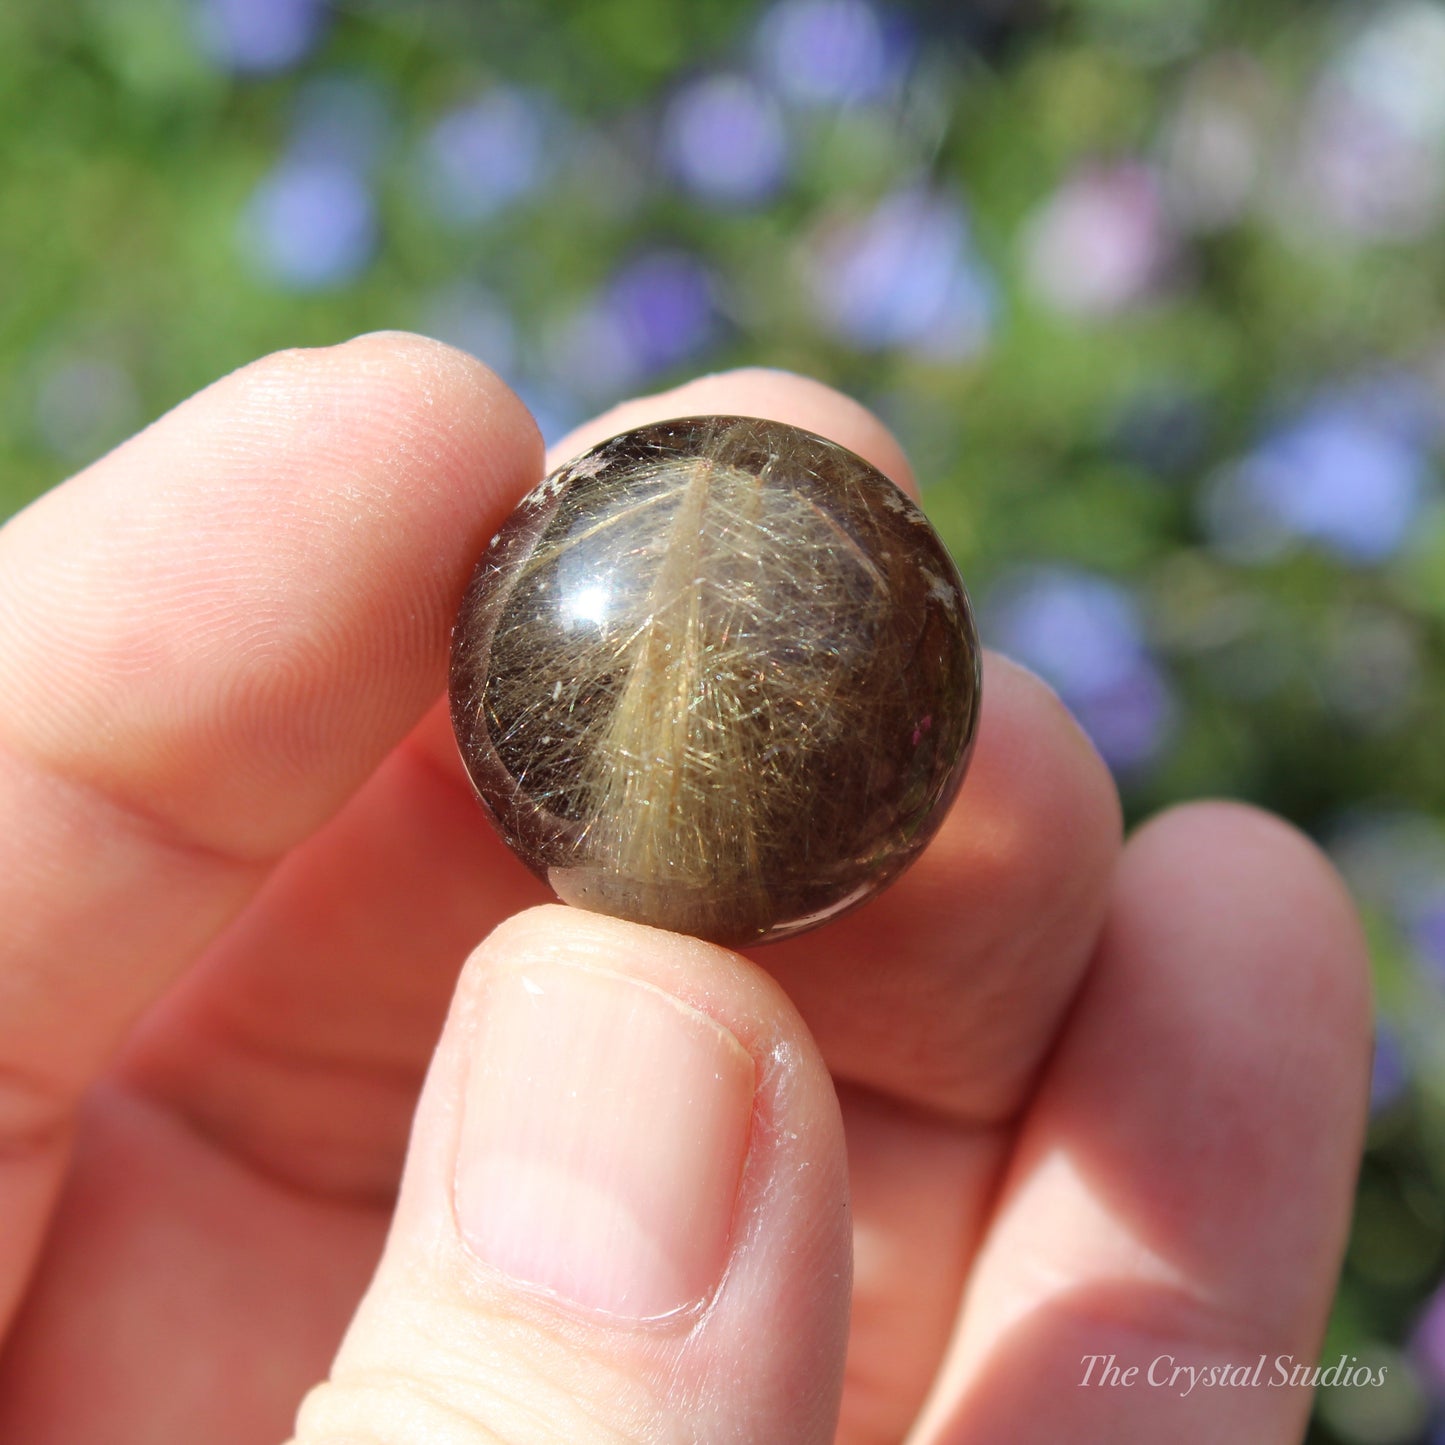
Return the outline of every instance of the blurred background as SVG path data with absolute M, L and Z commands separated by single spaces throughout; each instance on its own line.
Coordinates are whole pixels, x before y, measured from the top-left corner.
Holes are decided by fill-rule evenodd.
M 1371 927 L 1381 1009 L 1371 1131 L 1348 1260 L 1324 1357 L 1390 1365 L 1386 1388 L 1322 1391 L 1312 1442 L 1445 1442 L 1445 642 L 1445 3 L 1350 0 L 774 0 L 4 0 L 0 15 L 0 518 L 218 375 L 266 351 L 395 326 L 429 333 L 482 356 L 528 401 L 550 439 L 625 394 L 742 362 L 797 368 L 851 391 L 886 417 L 912 453 L 928 504 L 980 607 L 985 637 L 1052 681 L 1114 768 L 1132 818 L 1184 796 L 1229 793 L 1278 809 L 1322 841 L 1352 880 Z

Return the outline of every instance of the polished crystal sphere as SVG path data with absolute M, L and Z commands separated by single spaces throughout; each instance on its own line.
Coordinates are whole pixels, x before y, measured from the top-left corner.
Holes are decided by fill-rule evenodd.
M 782 423 L 737 417 L 694 417 L 653 424 L 610 439 L 559 469 L 524 498 L 480 559 L 453 630 L 449 704 L 470 779 L 509 845 L 566 903 L 736 946 L 781 938 L 836 917 L 895 879 L 931 837 L 960 784 L 976 728 L 980 686 L 978 643 L 968 601 L 948 553 L 919 508 L 876 468 L 843 447 Z

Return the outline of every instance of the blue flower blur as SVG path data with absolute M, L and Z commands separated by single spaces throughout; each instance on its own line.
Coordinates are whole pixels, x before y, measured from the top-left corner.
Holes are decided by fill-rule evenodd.
M 1347 394 L 1323 395 L 1273 429 L 1235 468 L 1222 474 L 1206 498 L 1206 524 L 1223 553 L 1243 561 L 1266 561 L 1278 556 L 1294 542 L 1309 542 L 1352 565 L 1375 565 L 1396 553 L 1409 536 L 1432 484 L 1431 461 L 1404 418 L 1364 407 Z
M 576 307 L 555 329 L 546 348 L 550 382 L 564 392 L 595 405 L 609 405 L 659 374 L 703 356 L 718 336 L 717 279 L 696 256 L 672 246 L 644 250 L 623 263 L 595 294 Z
M 473 101 L 449 111 L 436 122 L 426 142 L 425 157 L 429 197 L 439 214 L 461 224 L 492 218 L 536 192 L 556 167 L 557 123 L 544 102 L 527 92 L 499 85 Z
M 284 287 L 300 291 L 335 288 L 352 280 L 368 267 L 376 245 L 378 224 L 375 204 L 365 179 L 349 166 L 335 162 L 294 157 L 283 160 L 257 188 L 243 217 L 243 235 L 249 260 L 265 276 Z
M 988 594 L 983 607 L 984 641 L 1038 673 L 1061 695 L 1112 769 L 1128 773 L 1154 760 L 1167 742 L 1175 711 L 1171 687 L 1147 645 L 1139 605 L 1125 588 L 1106 578 L 1066 567 L 1036 567 L 1006 574 Z
M 986 346 L 996 316 L 995 288 L 974 249 L 965 209 L 955 197 L 911 187 L 888 196 L 866 214 L 825 225 L 816 236 L 811 251 L 811 292 L 815 312 L 823 327 L 860 352 L 900 348 L 943 362 L 971 359 Z
M 642 378 L 696 357 L 705 349 L 715 332 L 714 283 L 706 268 L 692 256 L 680 251 L 664 249 L 648 252 L 627 263 L 616 273 L 606 288 L 603 305 L 626 342 Z
M 753 206 L 775 195 L 787 177 L 788 141 L 781 109 L 771 95 L 746 76 L 720 74 L 694 81 L 675 94 L 664 118 L 664 158 L 681 186 L 703 201 L 724 206 Z
M 912 50 L 902 25 L 862 0 L 782 0 L 764 15 L 756 31 L 755 48 L 761 71 L 783 97 L 800 106 L 845 106 L 874 100 L 887 91 L 904 73 Z
M 1384 1113 L 1406 1096 L 1410 1079 L 1410 1070 L 1399 1036 L 1387 1022 L 1379 1021 L 1376 1028 L 1370 1087 L 1370 1107 L 1373 1114 Z
M 223 68 L 242 74 L 260 74 L 287 69 L 304 59 L 320 40 L 327 22 L 326 0 L 199 0 L 194 13 L 195 26 L 203 49 Z

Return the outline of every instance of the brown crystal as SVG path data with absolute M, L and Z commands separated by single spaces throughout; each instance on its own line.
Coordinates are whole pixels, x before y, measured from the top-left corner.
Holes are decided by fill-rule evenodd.
M 893 880 L 930 838 L 961 781 L 975 730 L 980 688 L 977 637 L 966 596 L 948 554 L 918 507 L 877 469 L 841 446 L 784 424 L 748 418 L 702 417 L 660 422 L 608 440 L 555 472 L 522 501 L 480 560 L 453 630 L 451 712 L 466 770 L 508 844 L 567 903 L 737 946 L 776 939 L 837 916 Z

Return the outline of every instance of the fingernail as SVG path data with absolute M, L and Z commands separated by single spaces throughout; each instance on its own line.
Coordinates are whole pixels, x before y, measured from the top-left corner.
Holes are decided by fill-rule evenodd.
M 486 983 L 465 1100 L 456 1182 L 457 1214 L 462 1233 L 475 1255 L 517 1280 L 550 1292 L 585 1309 L 637 1319 L 665 1316 L 703 1299 L 717 1286 L 727 1260 L 734 1209 L 750 1132 L 754 1090 L 754 1062 L 735 1036 L 708 1016 L 649 984 L 589 967 L 549 962 L 499 968 Z

